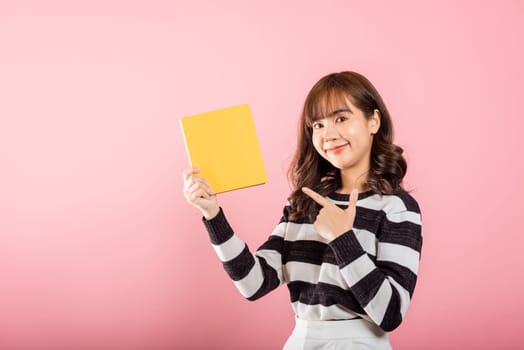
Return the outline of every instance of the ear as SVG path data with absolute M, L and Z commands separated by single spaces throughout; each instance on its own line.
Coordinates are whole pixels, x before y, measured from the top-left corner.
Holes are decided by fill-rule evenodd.
M 381 121 L 381 115 L 379 110 L 377 109 L 375 109 L 370 119 L 369 117 L 368 123 L 369 129 L 371 134 L 373 135 L 377 133 L 380 127 Z

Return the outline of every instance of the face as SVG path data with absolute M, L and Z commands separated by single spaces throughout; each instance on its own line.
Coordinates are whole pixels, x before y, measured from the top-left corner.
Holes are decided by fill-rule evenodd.
M 352 170 L 364 172 L 369 170 L 370 162 L 370 156 L 373 136 L 378 130 L 380 126 L 380 116 L 378 110 L 375 110 L 372 116 L 367 119 L 363 111 L 354 106 L 349 100 L 345 105 L 336 108 L 326 116 L 315 121 L 312 125 L 312 141 L 315 148 L 318 153 L 335 167 L 341 170 Z

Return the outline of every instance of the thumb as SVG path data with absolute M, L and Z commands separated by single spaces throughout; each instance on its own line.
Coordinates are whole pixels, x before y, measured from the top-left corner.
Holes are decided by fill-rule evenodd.
M 351 192 L 350 196 L 347 210 L 353 210 L 356 208 L 356 204 L 358 199 L 358 191 L 359 190 L 355 189 Z

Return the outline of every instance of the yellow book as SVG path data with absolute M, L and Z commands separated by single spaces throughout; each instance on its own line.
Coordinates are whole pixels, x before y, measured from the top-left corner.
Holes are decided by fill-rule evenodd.
M 248 103 L 232 107 L 182 118 L 180 122 L 191 167 L 197 167 L 201 169 L 200 176 L 209 181 L 213 190 L 219 193 L 261 184 L 267 182 L 267 177 L 252 115 Z

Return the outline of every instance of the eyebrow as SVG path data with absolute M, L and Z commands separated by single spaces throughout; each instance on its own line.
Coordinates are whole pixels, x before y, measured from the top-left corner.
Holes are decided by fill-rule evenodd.
M 344 108 L 342 109 L 338 109 L 330 113 L 329 116 L 333 116 L 338 114 L 342 112 L 347 112 L 352 113 L 351 109 L 349 108 Z
M 334 116 L 342 112 L 346 112 L 353 113 L 351 109 L 348 107 L 344 108 L 338 109 L 330 113 L 329 113 L 327 117 L 330 117 Z M 316 116 L 312 118 L 312 122 L 316 122 L 317 121 L 326 118 L 326 117 L 318 116 Z

